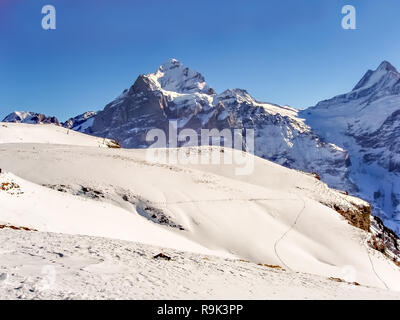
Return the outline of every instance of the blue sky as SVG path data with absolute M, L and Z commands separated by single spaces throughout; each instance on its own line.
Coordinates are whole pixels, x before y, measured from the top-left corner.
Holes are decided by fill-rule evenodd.
M 400 0 L 267 0 L 259 1 L 215 0 L 211 1 L 171 0 L 126 1 L 84 0 L 0 0 L 0 119 L 14 110 L 29 110 L 57 116 L 61 121 L 88 110 L 99 110 L 132 84 L 139 74 L 153 72 L 166 60 L 173 57 L 203 74 L 209 84 L 219 92 L 229 88 L 246 88 L 256 99 L 302 108 L 312 105 L 321 100 L 350 90 L 368 69 L 376 68 L 382 60 L 387 60 L 400 69 L 400 42 L 398 34 L 400 27 Z M 346 4 L 353 4 L 357 10 L 357 30 L 342 30 L 341 25 L 341 7 Z M 45 31 L 41 27 L 41 7 L 50 3 L 56 7 L 57 29 Z

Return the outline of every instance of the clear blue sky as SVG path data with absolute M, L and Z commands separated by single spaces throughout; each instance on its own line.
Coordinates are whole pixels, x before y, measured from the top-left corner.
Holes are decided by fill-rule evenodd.
M 152 72 L 167 59 L 174 57 L 203 74 L 210 85 L 220 92 L 228 88 L 246 88 L 256 99 L 302 108 L 312 105 L 321 100 L 350 90 L 368 69 L 375 68 L 384 59 L 400 68 L 400 0 L 264 0 L 260 1 L 214 0 L 158 0 L 138 1 L 109 0 L 0 0 L 0 118 L 17 109 L 34 111 L 57 116 L 61 121 L 90 109 L 101 109 L 135 81 L 139 74 Z M 357 10 L 357 30 L 342 30 L 341 25 L 341 7 L 346 4 L 353 4 Z M 57 30 L 46 31 L 41 28 L 41 9 L 47 3 L 56 7 Z

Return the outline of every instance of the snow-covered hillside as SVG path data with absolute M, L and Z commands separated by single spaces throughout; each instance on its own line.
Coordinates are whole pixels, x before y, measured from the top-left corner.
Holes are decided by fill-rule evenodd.
M 331 99 L 319 102 L 315 107 L 311 107 L 301 112 L 300 116 L 305 118 L 307 123 L 322 137 L 326 140 L 336 144 L 349 152 L 351 164 L 349 168 L 350 178 L 357 186 L 358 190 L 356 194 L 369 201 L 373 204 L 374 213 L 383 219 L 386 225 L 400 234 L 400 133 L 399 129 L 400 119 L 400 73 L 388 62 L 384 60 L 375 71 L 369 70 L 351 92 L 337 96 Z
M 373 287 L 400 290 L 400 268 L 379 252 L 368 247 L 369 233 L 353 226 L 339 212 L 346 212 L 357 217 L 361 227 L 368 222 L 368 203 L 334 190 L 313 176 L 289 169 L 247 153 L 246 159 L 254 162 L 254 173 L 248 176 L 235 175 L 235 165 L 186 165 L 148 162 L 145 149 L 135 150 L 100 148 L 96 145 L 84 146 L 80 139 L 98 139 L 77 133 L 72 137 L 64 130 L 65 138 L 54 133 L 61 128 L 54 126 L 29 126 L 18 124 L 8 127 L 7 123 L 0 131 L 0 137 L 8 130 L 8 138 L 0 144 L 0 167 L 4 171 L 0 176 L 0 225 L 22 226 L 41 231 L 107 237 L 133 241 L 173 249 L 276 266 L 291 271 L 344 279 Z M 46 136 L 60 137 L 51 144 L 30 143 L 28 136 L 35 127 L 47 131 Z M 243 154 L 238 150 L 203 147 L 180 149 L 209 156 L 215 149 L 222 157 L 231 152 Z M 14 141 L 10 137 L 13 130 L 19 130 Z M 72 248 L 66 255 L 76 259 Z M 182 268 L 191 267 L 183 263 Z M 60 243 L 65 238 L 59 236 Z

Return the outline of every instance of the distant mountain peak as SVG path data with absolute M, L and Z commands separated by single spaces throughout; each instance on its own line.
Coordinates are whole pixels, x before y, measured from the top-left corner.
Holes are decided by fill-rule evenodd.
M 50 124 L 61 125 L 56 117 L 49 117 L 43 114 L 33 112 L 21 111 L 14 111 L 7 116 L 1 121 L 4 122 L 24 123 L 33 124 Z
M 389 62 L 385 60 L 379 65 L 379 66 L 376 71 L 388 71 L 388 72 L 390 71 L 398 73 L 397 69 Z
M 375 71 L 369 69 L 366 73 L 353 89 L 352 91 L 354 91 L 371 87 L 380 83 L 382 83 L 382 86 L 387 87 L 394 84 L 392 80 L 396 81 L 400 79 L 400 74 L 394 66 L 389 62 L 385 60 L 378 67 Z
M 166 71 L 173 69 L 178 68 L 182 65 L 179 60 L 175 59 L 176 58 L 171 58 L 162 64 L 158 69 L 164 72 L 168 72 Z
M 66 128 L 85 133 L 87 133 L 91 125 L 93 124 L 94 118 L 97 114 L 97 112 L 95 111 L 88 111 L 84 113 L 72 118 L 68 119 L 66 122 L 62 123 L 62 126 Z

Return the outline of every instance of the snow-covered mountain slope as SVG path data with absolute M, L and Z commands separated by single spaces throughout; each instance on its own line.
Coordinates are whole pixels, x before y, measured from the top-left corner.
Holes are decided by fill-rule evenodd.
M 201 129 L 230 129 L 239 129 L 245 137 L 245 129 L 254 129 L 255 133 L 254 151 L 256 155 L 288 167 L 310 172 L 316 172 L 329 184 L 337 188 L 351 190 L 355 188 L 347 178 L 348 155 L 346 151 L 332 144 L 322 141 L 297 115 L 297 109 L 256 101 L 247 91 L 240 89 L 230 89 L 218 94 L 206 84 L 204 77 L 200 73 L 190 70 L 174 58 L 159 67 L 157 72 L 139 76 L 133 85 L 108 105 L 94 117 L 93 125 L 86 125 L 79 131 L 117 140 L 125 148 L 146 148 L 152 143 L 145 140 L 150 129 L 160 129 L 169 134 L 169 121 L 177 121 L 178 132 L 188 128 L 193 129 L 200 134 Z M 242 149 L 248 150 L 250 146 L 245 144 Z
M 33 124 L 50 124 L 61 125 L 56 117 L 49 117 L 43 114 L 36 113 L 32 112 L 19 111 L 15 111 L 10 114 L 4 118 L 2 122 L 22 123 Z
M 339 211 L 348 211 L 365 219 L 361 209 L 369 207 L 365 202 L 328 188 L 325 184 L 314 177 L 232 149 L 200 148 L 179 149 L 188 152 L 199 152 L 204 156 L 217 150 L 222 157 L 230 152 L 239 153 L 249 161 L 254 161 L 254 173 L 246 177 L 235 175 L 235 165 L 186 165 L 149 162 L 146 149 L 132 150 L 64 145 L 18 143 L 0 144 L 0 167 L 4 171 L 0 176 L 0 184 L 5 187 L 0 190 L 0 221 L 4 224 L 33 228 L 37 230 L 110 237 L 134 241 L 181 250 L 248 260 L 254 263 L 278 265 L 287 270 L 309 273 L 329 277 L 343 278 L 346 269 L 352 280 L 364 285 L 400 290 L 400 268 L 379 252 L 370 248 L 366 243 L 371 234 L 353 226 L 336 211 L 329 207 L 335 207 Z M 43 126 L 53 130 L 55 126 Z
M 0 229 L 0 259 L 1 263 L 0 276 L 0 299 L 345 299 L 400 299 L 400 293 L 391 291 L 356 285 L 335 279 L 273 268 L 244 261 L 190 253 L 157 247 L 131 242 L 94 237 L 38 232 L 15 231 L 10 229 Z M 153 258 L 161 252 L 172 258 L 170 261 Z M 346 268 L 342 277 L 346 277 Z
M 13 143 L 33 143 L 56 144 L 63 144 L 99 147 L 106 147 L 110 148 L 115 147 L 119 147 L 115 141 L 108 139 L 99 138 L 73 131 L 62 127 L 49 124 L 33 125 L 29 124 L 0 122 L 0 144 Z
M 400 234 L 400 132 L 399 128 L 400 120 L 400 73 L 388 62 L 384 61 L 375 71 L 368 71 L 351 92 L 337 96 L 331 99 L 319 102 L 315 107 L 311 107 L 301 112 L 300 116 L 305 118 L 307 123 L 323 138 L 336 144 L 349 152 L 351 164 L 349 170 L 351 179 L 358 187 L 358 195 L 371 202 L 374 206 L 374 212 L 382 218 L 386 225 Z

